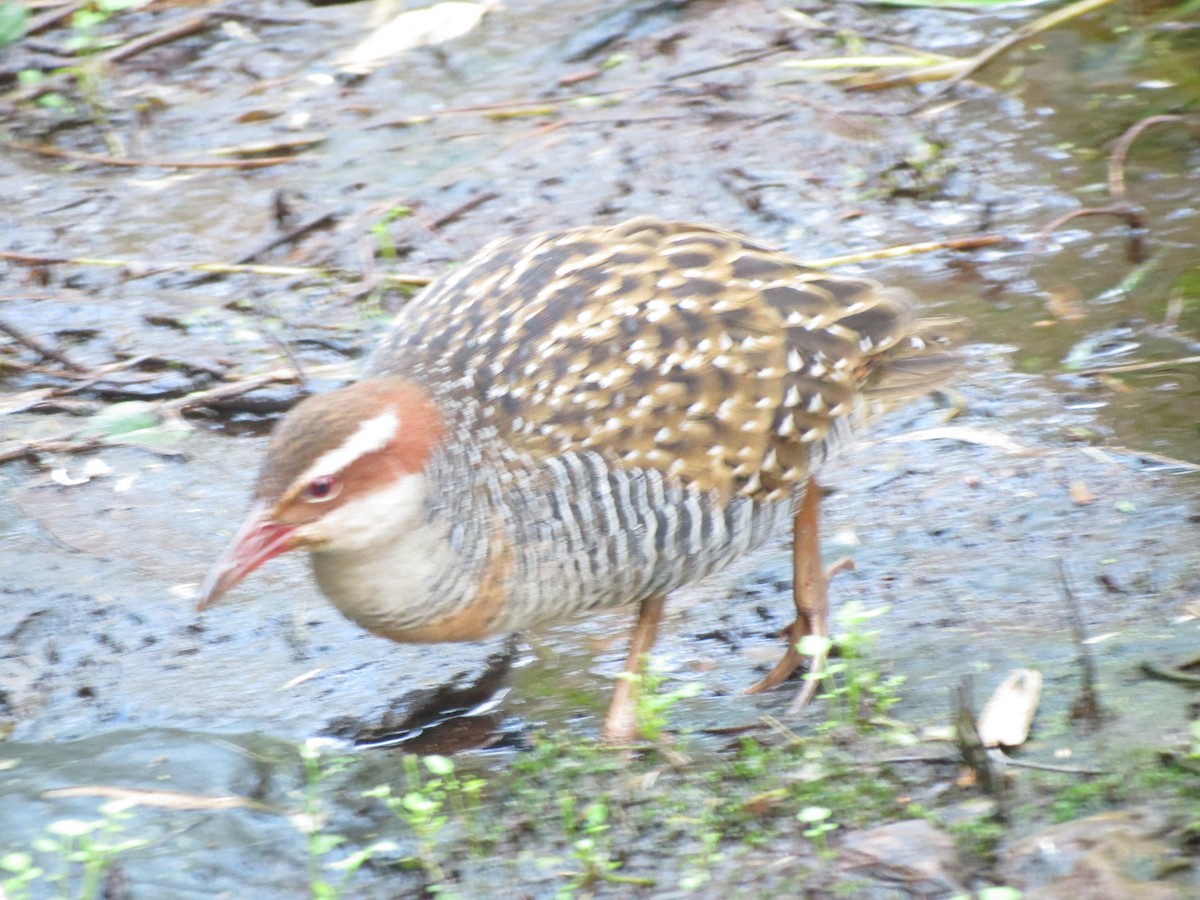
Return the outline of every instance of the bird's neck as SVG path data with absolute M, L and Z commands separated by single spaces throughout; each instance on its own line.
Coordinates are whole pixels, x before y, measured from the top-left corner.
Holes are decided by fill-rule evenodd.
M 402 641 L 474 640 L 492 633 L 491 621 L 497 617 L 483 609 L 503 601 L 504 585 L 483 589 L 504 554 L 487 532 L 485 517 L 472 507 L 472 490 L 458 463 L 448 462 L 442 453 L 434 453 L 422 482 L 434 503 L 423 498 L 416 521 L 396 522 L 395 530 L 380 522 L 370 543 L 350 549 L 320 550 L 311 553 L 312 569 L 322 591 L 345 616 L 368 630 Z

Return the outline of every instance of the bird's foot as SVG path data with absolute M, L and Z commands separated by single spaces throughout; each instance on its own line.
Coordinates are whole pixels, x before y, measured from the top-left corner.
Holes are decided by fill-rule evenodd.
M 797 601 L 797 618 L 781 631 L 787 642 L 784 655 L 766 676 L 746 690 L 747 694 L 761 693 L 773 689 L 789 679 L 806 658 L 810 658 L 809 678 L 789 708 L 789 714 L 799 711 L 811 700 L 815 692 L 828 652 L 828 647 L 823 652 L 811 655 L 800 652 L 799 647 L 801 639 L 810 635 L 828 638 L 829 634 L 827 587 L 833 577 L 842 572 L 855 570 L 855 562 L 846 556 L 838 560 L 824 571 L 822 583 L 813 586 L 815 597 L 809 602 Z
M 637 716 L 637 708 L 643 662 L 652 648 L 663 612 L 665 596 L 659 595 L 643 600 L 631 642 L 629 654 L 623 671 L 618 679 L 601 731 L 601 741 L 610 745 L 626 745 L 634 742 L 641 736 Z

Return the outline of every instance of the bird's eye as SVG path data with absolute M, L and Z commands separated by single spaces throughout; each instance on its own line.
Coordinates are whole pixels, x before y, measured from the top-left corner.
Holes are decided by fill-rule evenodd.
M 304 498 L 311 502 L 321 502 L 333 499 L 340 491 L 340 483 L 332 476 L 321 476 L 308 483 L 303 492 Z

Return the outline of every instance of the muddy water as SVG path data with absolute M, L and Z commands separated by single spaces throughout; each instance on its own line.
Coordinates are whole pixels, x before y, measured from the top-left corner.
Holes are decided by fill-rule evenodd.
M 912 94 L 846 94 L 783 65 L 797 53 L 702 74 L 688 74 L 769 45 L 787 22 L 776 9 L 708 3 L 642 16 L 634 4 L 600 15 L 589 2 L 497 8 L 470 34 L 437 50 L 422 50 L 358 83 L 335 77 L 331 61 L 360 37 L 359 9 L 255 6 L 299 23 L 221 30 L 111 73 L 117 128 L 143 157 L 178 158 L 223 145 L 320 133 L 324 141 L 289 165 L 250 173 L 64 167 L 18 153 L 0 158 L 6 250 L 149 261 L 231 259 L 277 233 L 272 200 L 281 191 L 300 219 L 331 211 L 339 224 L 269 261 L 357 266 L 363 233 L 393 205 L 416 209 L 389 229 L 404 271 L 435 274 L 500 232 L 549 228 L 650 212 L 737 227 L 808 258 L 983 229 L 1024 237 L 1078 205 L 1104 205 L 1105 154 L 1129 122 L 1177 104 L 1188 88 L 1164 85 L 1180 64 L 1161 47 L 1112 36 L 1120 15 L 1053 33 L 1009 58 L 1011 83 L 905 118 Z M 1050 686 L 1034 752 L 1060 750 L 1076 676 L 1057 559 L 1067 560 L 1110 704 L 1127 718 L 1080 753 L 1182 731 L 1188 719 L 1181 690 L 1136 677 L 1140 660 L 1183 657 L 1200 642 L 1185 607 L 1200 595 L 1198 482 L 1120 446 L 1200 463 L 1200 383 L 1194 363 L 1098 382 L 1078 369 L 1195 356 L 1199 320 L 1194 282 L 1175 329 L 1163 326 L 1172 295 L 1196 277 L 1200 148 L 1170 126 L 1142 136 L 1126 170 L 1130 196 L 1146 209 L 1151 263 L 1128 292 L 1112 292 L 1131 272 L 1124 226 L 1110 219 L 1078 219 L 1054 234 L 1040 255 L 1024 242 L 958 257 L 941 254 L 871 265 L 864 272 L 914 287 L 934 305 L 973 318 L 979 342 L 959 385 L 958 438 L 901 439 L 946 424 L 947 408 L 927 399 L 881 423 L 828 471 L 827 554 L 853 554 L 860 569 L 835 583 L 835 600 L 889 605 L 881 651 L 889 670 L 909 677 L 900 714 L 914 721 L 945 722 L 947 690 L 969 671 L 987 688 L 1016 664 L 1042 668 Z M 301 560 L 281 561 L 256 574 L 235 603 L 197 620 L 189 597 L 239 516 L 264 443 L 255 415 L 230 423 L 198 421 L 177 457 L 118 447 L 98 453 L 112 473 L 69 487 L 24 462 L 0 468 L 3 720 L 0 839 L 23 847 L 48 819 L 90 815 L 95 799 L 47 800 L 44 789 L 109 783 L 249 797 L 282 809 L 298 784 L 290 743 L 350 720 L 375 722 L 392 700 L 479 671 L 498 643 L 446 648 L 395 647 L 347 625 L 319 598 Z M 1 316 L 32 334 L 62 341 L 80 364 L 100 365 L 121 354 L 155 353 L 195 364 L 146 383 L 148 392 L 205 386 L 203 368 L 251 372 L 284 364 L 269 332 L 282 331 L 308 366 L 340 364 L 318 388 L 343 378 L 383 324 L 321 280 L 237 277 L 201 282 L 182 272 L 141 277 L 96 267 L 55 267 L 43 287 L 11 267 Z M 787 620 L 788 553 L 780 548 L 675 598 L 657 653 L 667 673 L 705 688 L 682 708 L 685 728 L 740 724 L 783 711 L 787 696 L 740 697 L 778 650 L 775 633 Z M 170 840 L 134 863 L 135 882 L 163 885 L 164 896 L 272 889 L 287 897 L 307 890 L 292 824 L 248 811 L 210 819 L 175 811 L 156 820 Z M 515 731 L 541 724 L 589 735 L 621 658 L 627 616 L 613 615 L 528 636 L 499 712 Z M 877 12 L 869 27 L 901 41 L 950 52 L 978 46 L 1013 23 L 952 12 Z M 76 423 L 67 413 L 0 416 L 1 439 L 56 435 Z M 489 118 L 469 108 L 532 101 L 556 107 L 539 117 Z M 246 856 L 199 863 L 209 842 L 228 847 L 230 821 L 246 833 Z M 102 152 L 88 127 L 60 133 L 59 146 Z M 25 110 L 13 129 L 36 134 L 53 126 L 52 113 Z M 796 35 L 806 56 L 836 52 L 824 31 Z M 821 10 L 830 27 L 863 28 L 859 9 Z M 610 58 L 617 63 L 575 88 L 556 84 Z M 48 383 L 36 372 L 5 378 L 12 393 Z M 1072 503 L 1071 484 L 1084 484 L 1093 503 Z M 81 476 L 83 459 L 61 458 L 69 476 Z M 105 402 L 84 394 L 82 413 Z

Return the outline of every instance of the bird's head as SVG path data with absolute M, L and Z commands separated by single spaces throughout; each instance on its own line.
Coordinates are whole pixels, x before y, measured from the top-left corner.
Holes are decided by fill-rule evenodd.
M 228 590 L 272 557 L 293 549 L 327 552 L 366 550 L 421 523 L 426 492 L 425 466 L 442 435 L 442 423 L 428 394 L 411 382 L 389 378 L 374 378 L 304 400 L 288 413 L 273 434 L 256 485 L 253 504 L 236 536 L 210 571 L 201 588 L 198 609 L 203 610 L 217 603 Z

